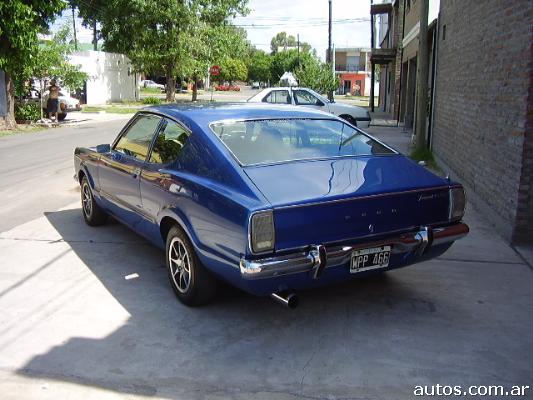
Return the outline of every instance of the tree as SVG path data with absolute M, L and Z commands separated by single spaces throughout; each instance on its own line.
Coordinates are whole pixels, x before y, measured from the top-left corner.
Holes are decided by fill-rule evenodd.
M 4 124 L 9 128 L 15 127 L 14 110 L 14 80 L 21 82 L 30 77 L 38 46 L 37 34 L 46 30 L 49 23 L 68 5 L 62 0 L 10 0 L 0 2 L 0 69 L 5 70 L 6 95 L 8 110 L 8 114 Z
M 81 72 L 79 66 L 72 65 L 68 60 L 68 55 L 72 50 L 72 46 L 69 44 L 70 32 L 69 26 L 65 26 L 57 32 L 51 40 L 45 40 L 40 43 L 35 55 L 35 61 L 31 71 L 31 75 L 39 80 L 41 85 L 41 102 L 45 87 L 43 87 L 45 78 L 57 78 L 61 80 L 63 85 L 67 86 L 71 89 L 79 89 L 87 78 L 87 74 Z M 42 110 L 44 105 L 41 103 L 41 118 L 43 117 Z
M 175 79 L 178 75 L 192 77 L 194 85 L 193 100 L 195 100 L 198 77 L 206 74 L 208 66 L 222 53 L 220 47 L 234 39 L 217 36 L 223 34 L 230 35 L 230 29 L 224 28 L 226 19 L 248 11 L 245 6 L 247 0 L 138 0 L 134 2 L 129 0 L 108 0 L 101 22 L 101 34 L 104 40 L 105 49 L 126 54 L 130 59 L 137 70 L 154 73 L 164 73 L 166 80 L 167 101 L 175 101 Z
M 272 57 L 263 51 L 253 49 L 250 55 L 247 59 L 248 61 L 248 81 L 269 82 L 271 79 L 271 71 Z
M 323 63 L 318 59 L 313 57 L 300 67 L 296 69 L 295 74 L 300 86 L 302 86 L 310 88 L 321 94 L 327 94 L 337 89 L 339 85 L 339 79 L 334 73 L 333 75 L 331 64 Z
M 229 58 L 224 61 L 221 65 L 221 72 L 220 76 L 221 80 L 226 80 L 233 84 L 233 81 L 240 80 L 242 81 L 247 79 L 248 72 L 247 68 L 243 61 L 238 59 Z
M 310 53 L 300 53 L 299 58 L 297 50 L 289 50 L 276 53 L 272 56 L 270 72 L 273 81 L 278 81 L 284 72 L 295 72 L 298 67 L 302 65 L 305 65 L 313 60 L 314 56 Z
M 285 51 L 289 49 L 298 47 L 298 41 L 293 35 L 289 35 L 285 32 L 278 32 L 271 40 L 271 48 L 272 54 L 278 53 L 280 46 Z M 311 49 L 311 45 L 305 42 L 300 42 L 300 52 L 309 52 Z
M 103 17 L 105 13 L 108 2 L 105 0 L 70 0 L 70 5 L 77 8 L 78 10 L 79 17 L 82 18 L 82 23 L 84 27 L 93 29 L 93 37 L 92 41 L 93 45 L 93 48 L 96 52 L 99 36 L 99 32 L 97 29 L 97 23 L 102 21 Z

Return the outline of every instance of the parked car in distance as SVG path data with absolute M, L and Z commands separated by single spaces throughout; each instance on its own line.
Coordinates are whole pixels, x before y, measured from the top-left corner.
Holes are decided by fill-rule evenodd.
M 353 125 L 365 129 L 370 125 L 371 119 L 370 113 L 366 109 L 362 107 L 332 102 L 309 88 L 295 87 L 274 87 L 264 89 L 247 100 L 249 102 L 259 102 L 275 104 L 289 104 L 313 108 L 336 115 L 346 120 Z
M 252 89 L 260 89 L 261 86 L 259 82 L 253 82 L 251 86 Z
M 296 302 L 295 291 L 348 280 L 361 275 L 391 270 L 441 255 L 456 241 L 468 233 L 468 226 L 462 222 L 466 196 L 460 184 L 435 175 L 385 144 L 331 114 L 302 107 L 239 103 L 219 105 L 157 106 L 142 109 L 126 124 L 112 144 L 104 144 L 91 148 L 76 148 L 74 154 L 75 176 L 81 186 L 82 213 L 86 223 L 92 226 L 101 225 L 111 215 L 164 250 L 170 283 L 177 297 L 187 305 L 204 304 L 213 298 L 218 278 L 255 295 L 269 295 L 292 308 Z
M 142 81 L 140 86 L 146 88 L 152 88 L 164 90 L 165 89 L 165 85 L 159 84 L 155 82 L 152 80 L 144 80 Z
M 218 91 L 240 91 L 240 87 L 237 85 L 227 85 L 223 84 L 225 85 L 219 85 L 215 86 L 215 90 Z
M 59 105 L 58 120 L 61 121 L 65 119 L 68 112 L 75 111 L 80 111 L 82 108 L 79 100 L 70 96 L 70 94 L 63 90 L 60 90 L 59 95 Z M 49 96 L 49 91 L 45 91 L 43 95 L 43 100 L 42 102 L 44 115 L 48 116 L 47 107 L 47 103 Z

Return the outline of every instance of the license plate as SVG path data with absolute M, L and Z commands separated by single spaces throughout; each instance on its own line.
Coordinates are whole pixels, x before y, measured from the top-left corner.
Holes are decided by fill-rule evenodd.
M 352 253 L 350 265 L 350 273 L 356 273 L 369 270 L 387 267 L 389 263 L 391 246 L 382 246 L 378 247 L 358 250 L 353 251 Z

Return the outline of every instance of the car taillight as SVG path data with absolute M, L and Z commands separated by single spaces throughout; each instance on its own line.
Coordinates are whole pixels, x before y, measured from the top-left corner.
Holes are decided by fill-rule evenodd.
M 272 250 L 274 249 L 275 235 L 273 216 L 272 211 L 265 211 L 263 212 L 259 212 L 252 215 L 250 223 L 250 243 L 252 252 L 256 253 L 260 253 Z
M 449 220 L 459 220 L 463 217 L 466 205 L 466 197 L 464 189 L 461 187 L 455 187 L 450 189 Z

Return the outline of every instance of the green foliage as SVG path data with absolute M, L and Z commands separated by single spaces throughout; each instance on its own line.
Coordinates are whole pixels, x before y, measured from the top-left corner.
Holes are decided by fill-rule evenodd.
M 423 161 L 424 161 L 426 166 L 431 169 L 439 172 L 439 168 L 434 158 L 431 150 L 426 148 L 422 148 L 424 149 L 415 149 L 411 152 L 410 157 L 413 160 L 418 162 Z
M 102 111 L 113 114 L 132 114 L 138 111 L 140 108 L 123 106 L 110 105 L 110 106 L 95 107 L 93 106 L 84 106 L 81 113 L 94 113 Z
M 148 93 L 157 94 L 161 93 L 161 89 L 157 88 L 149 87 L 141 87 L 140 90 L 141 93 Z
M 109 0 L 100 7 L 105 10 L 97 15 L 101 24 L 101 35 L 105 42 L 104 46 L 106 50 L 124 53 L 131 59 L 135 68 L 139 71 L 157 74 L 163 74 L 167 77 L 168 93 L 174 90 L 173 80 L 177 76 L 189 76 L 194 78 L 205 75 L 208 67 L 227 58 L 239 58 L 239 52 L 244 52 L 247 46 L 243 41 L 244 31 L 227 25 L 226 19 L 247 12 L 246 5 L 247 0 L 190 0 L 186 1 L 166 0 Z
M 6 72 L 6 95 L 8 106 L 8 112 L 7 125 L 11 125 L 14 119 L 13 111 L 14 97 L 11 82 L 14 82 L 14 86 L 21 86 L 21 82 L 31 77 L 34 65 L 37 60 L 36 54 L 38 46 L 37 34 L 43 32 L 48 28 L 48 24 L 67 6 L 64 0 L 2 0 L 0 4 L 0 68 Z
M 35 55 L 38 45 L 37 34 L 46 31 L 50 22 L 58 14 L 67 6 L 65 0 L 10 0 L 0 2 L 0 68 L 22 80 L 31 76 L 31 69 L 36 58 Z
M 157 97 L 147 97 L 142 99 L 142 103 L 144 104 L 151 105 L 157 105 L 162 103 L 161 99 Z
M 36 59 L 32 69 L 32 75 L 37 78 L 43 80 L 46 78 L 53 78 L 60 79 L 63 85 L 67 86 L 72 90 L 82 87 L 84 82 L 87 78 L 87 74 L 80 71 L 80 67 L 70 64 L 67 57 L 72 52 L 73 48 L 69 43 L 70 35 L 70 28 L 67 26 L 59 30 L 51 40 L 41 42 L 36 52 Z
M 78 14 L 81 19 L 82 17 L 82 25 L 87 28 L 92 28 L 95 30 L 97 22 L 102 20 L 108 0 L 69 0 L 70 4 L 78 9 Z M 98 40 L 99 36 L 100 36 L 98 31 L 96 31 L 96 39 Z
M 30 103 L 26 104 L 19 104 L 15 105 L 15 120 L 33 121 L 37 121 L 41 117 L 41 113 L 40 106 L 34 103 Z
M 293 35 L 289 35 L 285 32 L 278 32 L 271 40 L 271 48 L 272 54 L 278 53 L 278 48 L 283 48 L 283 51 L 286 51 L 291 48 L 298 46 L 298 41 Z M 300 42 L 300 52 L 305 53 L 311 51 L 311 45 L 305 42 Z
M 221 80 L 229 81 L 231 84 L 234 81 L 239 80 L 243 81 L 247 79 L 248 72 L 247 68 L 244 62 L 238 59 L 228 58 L 221 63 L 221 71 L 220 76 Z
M 264 52 L 259 50 L 254 50 L 256 51 L 251 51 L 250 57 L 247 58 L 248 62 L 248 81 L 269 82 L 271 79 L 271 71 L 272 57 Z
M 339 85 L 339 78 L 332 72 L 332 68 L 330 64 L 322 63 L 318 58 L 312 58 L 300 67 L 296 69 L 295 74 L 300 86 L 308 87 L 320 93 L 324 94 L 329 93 L 337 89 Z
M 308 53 L 300 53 L 298 58 L 298 52 L 295 50 L 290 50 L 277 53 L 272 56 L 270 72 L 272 80 L 277 82 L 283 74 L 285 72 L 295 72 L 299 67 L 315 62 L 316 58 L 312 54 Z

